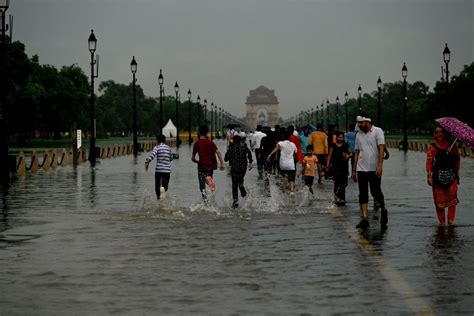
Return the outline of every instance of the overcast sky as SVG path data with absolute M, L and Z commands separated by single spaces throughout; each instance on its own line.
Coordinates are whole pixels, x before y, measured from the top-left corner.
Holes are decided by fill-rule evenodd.
M 474 0 L 332 0 L 328 1 L 278 0 L 166 0 L 11 0 L 9 13 L 14 15 L 13 39 L 25 42 L 28 55 L 39 54 L 40 62 L 58 67 L 77 63 L 88 75 L 90 57 L 87 44 L 90 29 L 94 29 L 98 42 L 97 52 L 100 56 L 99 81 L 111 79 L 120 83 L 131 82 L 130 63 L 133 54 L 138 62 L 137 81 L 149 96 L 158 96 L 157 79 L 159 68 L 163 69 L 166 94 L 173 93 L 174 81 L 179 81 L 183 100 L 189 87 L 195 98 L 198 94 L 240 117 L 245 116 L 245 100 L 250 90 L 262 84 L 275 91 L 280 103 L 279 108 L 280 116 L 286 118 L 304 109 L 321 104 L 328 97 L 331 101 L 347 92 L 355 97 L 359 83 L 365 92 L 375 91 L 378 75 L 386 82 L 401 80 L 401 68 L 404 61 L 408 65 L 408 81 L 424 81 L 431 88 L 441 76 L 442 52 L 446 41 L 452 53 L 450 68 L 452 74 L 458 74 L 464 65 L 474 61 Z

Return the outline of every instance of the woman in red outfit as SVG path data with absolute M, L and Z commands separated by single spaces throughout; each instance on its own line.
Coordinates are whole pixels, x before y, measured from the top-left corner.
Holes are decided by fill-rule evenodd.
M 459 177 L 460 161 L 458 149 L 455 145 L 451 146 L 449 139 L 450 135 L 447 131 L 440 126 L 435 128 L 434 140 L 436 141 L 428 147 L 426 165 L 428 185 L 432 186 L 433 196 L 440 225 L 444 225 L 446 221 L 445 216 L 445 209 L 448 208 L 448 225 L 455 225 L 455 218 L 456 206 L 458 202 L 457 194 L 459 181 Z

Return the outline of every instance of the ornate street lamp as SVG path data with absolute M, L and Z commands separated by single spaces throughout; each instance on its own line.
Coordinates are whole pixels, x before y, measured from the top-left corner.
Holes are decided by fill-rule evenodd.
M 207 119 L 207 99 L 204 99 L 204 125 L 207 125 L 208 120 Z
M 130 64 L 133 79 L 133 155 L 136 157 L 138 154 L 138 150 L 139 150 L 138 146 L 137 133 L 137 118 L 136 97 L 136 80 L 137 64 L 134 55 Z
M 158 77 L 159 91 L 160 112 L 160 118 L 159 116 L 160 122 L 160 134 L 163 134 L 163 83 L 164 79 L 162 74 L 162 70 L 160 68 L 160 73 Z
M 90 101 L 91 107 L 91 121 L 90 125 L 91 131 L 90 147 L 89 160 L 92 166 L 94 166 L 96 162 L 96 129 L 95 118 L 94 103 L 95 99 L 94 88 L 94 78 L 98 78 L 98 57 L 96 61 L 94 56 L 97 46 L 97 40 L 92 29 L 91 33 L 88 39 L 88 46 L 91 56 L 91 97 Z
M 449 83 L 449 70 L 448 65 L 450 61 L 450 55 L 451 53 L 448 47 L 448 46 L 447 42 L 443 51 L 443 59 L 445 64 L 445 68 L 446 82 Z
M 179 86 L 177 82 L 177 80 L 174 87 L 175 91 L 175 104 L 176 110 L 175 108 L 176 114 L 176 126 L 177 130 L 176 141 L 176 145 L 178 149 L 180 144 L 179 133 L 179 102 L 178 98 L 179 92 Z
M 344 96 L 345 98 L 345 123 L 346 131 L 349 131 L 348 120 L 348 92 L 346 91 Z
M 326 101 L 327 123 L 327 127 L 326 125 L 327 130 L 329 130 L 330 120 L 330 103 L 328 99 Z
M 9 138 L 8 119 L 7 96 L 8 92 L 6 86 L 9 79 L 8 79 L 3 71 L 0 75 L 1 96 L 0 103 L 1 101 L 0 116 L 0 167 L 1 173 L 0 178 L 3 180 L 10 181 L 10 170 L 11 172 L 9 157 Z M 0 63 L 2 63 L 2 70 L 6 69 L 7 63 L 5 56 L 8 42 L 5 33 L 8 29 L 8 25 L 5 23 L 6 17 L 6 12 L 9 8 L 10 2 L 9 0 L 0 0 L 1 26 L 1 39 L 0 37 L 1 45 L 0 49 L 1 51 Z
M 407 80 L 406 82 L 407 74 L 407 68 L 405 63 L 404 62 L 402 69 L 402 73 L 404 88 L 403 107 L 404 105 L 403 112 L 403 149 L 405 152 L 408 150 L 408 146 L 407 125 Z
M 359 112 L 363 111 L 362 110 L 362 89 L 360 83 L 358 89 L 358 94 L 359 108 Z
M 213 118 L 214 104 L 215 103 L 211 102 L 210 109 L 211 120 L 210 127 L 210 134 L 211 132 L 210 136 L 212 141 L 213 138 Z
M 188 89 L 188 94 L 187 92 L 188 100 L 188 144 L 191 145 L 192 143 L 191 126 L 191 100 L 192 94 L 190 89 Z
M 199 130 L 199 126 L 201 125 L 201 99 L 199 95 L 197 97 L 197 104 L 198 102 L 197 109 L 197 119 L 198 123 L 197 125 Z
M 380 76 L 379 77 L 377 81 L 378 97 L 378 104 L 377 121 L 378 127 L 381 127 L 381 100 L 382 82 Z
M 339 107 L 340 105 L 339 98 L 337 95 L 336 100 L 336 124 L 339 128 Z

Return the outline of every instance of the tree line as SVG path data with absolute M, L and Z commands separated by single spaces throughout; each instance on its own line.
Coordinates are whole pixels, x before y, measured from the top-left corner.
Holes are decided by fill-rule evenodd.
M 6 69 L 2 69 L 2 75 L 7 77 L 5 90 L 8 110 L 7 115 L 11 143 L 22 145 L 27 144 L 37 136 L 47 139 L 57 139 L 71 130 L 73 122 L 77 123 L 77 128 L 86 131 L 90 131 L 90 86 L 88 78 L 82 69 L 75 64 L 58 69 L 53 66 L 41 64 L 37 55 L 28 58 L 23 43 L 17 41 L 6 45 Z M 441 80 L 436 83 L 432 92 L 422 81 L 408 83 L 408 127 L 411 132 L 423 133 L 431 130 L 434 124 L 433 118 L 455 115 L 473 127 L 474 117 L 471 113 L 467 94 L 474 89 L 474 63 L 464 67 L 460 74 L 450 78 L 449 84 Z M 133 89 L 132 83 L 126 84 L 117 83 L 112 80 L 105 80 L 98 85 L 99 94 L 96 99 L 96 123 L 98 136 L 117 135 L 128 135 L 132 133 Z M 382 90 L 382 128 L 393 133 L 401 132 L 403 116 L 403 81 L 391 83 L 384 83 Z M 155 135 L 159 130 L 159 99 L 145 95 L 140 85 L 136 85 L 137 124 L 140 135 Z M 170 117 L 176 124 L 176 100 L 174 96 L 163 96 L 163 121 L 165 125 Z M 377 109 L 377 90 L 362 96 L 362 108 L 376 117 Z M 188 101 L 178 102 L 180 130 L 184 131 L 188 129 Z M 197 110 L 202 120 L 204 114 L 195 103 L 191 103 L 191 124 L 193 131 L 197 126 Z M 349 118 L 355 117 L 359 110 L 358 98 L 352 98 L 347 103 Z M 339 106 L 339 126 L 344 127 L 345 103 Z M 330 122 L 336 123 L 335 104 L 330 104 Z

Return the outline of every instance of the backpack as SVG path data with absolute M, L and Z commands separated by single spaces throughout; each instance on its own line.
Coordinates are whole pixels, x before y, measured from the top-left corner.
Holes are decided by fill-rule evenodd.
M 438 150 L 433 160 L 433 166 L 432 170 L 433 174 L 433 183 L 437 186 L 446 189 L 450 187 L 452 183 L 456 180 L 456 165 L 457 157 L 445 149 L 444 150 L 439 148 L 434 144 L 431 144 Z

